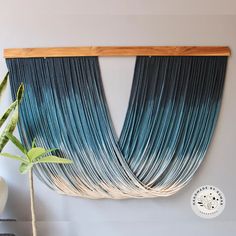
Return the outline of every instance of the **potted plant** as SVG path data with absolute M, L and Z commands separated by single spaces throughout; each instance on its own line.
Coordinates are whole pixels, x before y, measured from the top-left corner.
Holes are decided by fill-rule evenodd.
M 0 153 L 8 141 L 8 137 L 7 137 L 6 133 L 11 133 L 15 130 L 19 115 L 19 106 L 21 102 L 23 95 L 24 91 L 24 87 L 22 83 L 18 90 L 16 100 L 11 104 L 0 118 L 0 128 L 2 128 L 3 124 L 7 123 L 5 127 L 1 133 L 0 134 Z M 1 176 L 0 178 L 0 212 L 2 212 L 5 206 L 7 200 L 8 194 L 8 189 L 7 185 L 5 181 Z M 8 72 L 0 83 L 0 100 L 2 97 L 3 93 L 6 88 L 6 87 L 8 80 Z

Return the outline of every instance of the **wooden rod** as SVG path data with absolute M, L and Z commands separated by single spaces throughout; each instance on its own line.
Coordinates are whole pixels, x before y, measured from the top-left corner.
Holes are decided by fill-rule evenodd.
M 89 56 L 230 56 L 230 51 L 229 47 L 223 46 L 93 46 L 89 47 L 63 47 L 41 48 L 18 48 L 4 49 L 4 58 L 27 58 L 50 57 L 66 57 Z

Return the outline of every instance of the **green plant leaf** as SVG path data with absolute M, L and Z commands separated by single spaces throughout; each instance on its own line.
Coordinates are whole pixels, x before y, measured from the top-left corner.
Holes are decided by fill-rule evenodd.
M 12 133 L 8 132 L 7 131 L 6 135 L 13 143 L 22 153 L 27 154 L 27 150 L 26 150 L 20 141 L 20 140 L 17 139 Z
M 25 164 L 27 163 L 21 163 L 19 169 L 20 173 L 23 174 L 27 173 L 33 166 L 33 165 L 34 164 L 30 163 Z
M 27 155 L 31 161 L 45 153 L 46 150 L 44 148 L 40 147 L 36 147 L 31 149 L 27 152 Z
M 2 94 L 6 87 L 8 79 L 9 72 L 7 72 L 7 73 L 2 81 L 1 80 L 0 87 L 0 99 L 2 95 Z
M 0 155 L 5 157 L 13 159 L 26 163 L 28 163 L 27 160 L 22 157 L 14 155 L 7 153 L 1 153 Z
M 16 108 L 17 104 L 17 101 L 16 101 L 12 103 L 4 113 L 0 119 L 0 128 L 3 124 L 7 119 L 12 111 Z
M 45 155 L 56 150 L 58 150 L 57 148 L 51 149 L 49 149 L 47 150 L 41 147 L 36 147 L 31 149 L 30 149 L 27 154 L 28 156 L 31 160 L 32 161 L 36 160 L 35 161 L 35 162 Z
M 60 164 L 58 163 L 65 164 L 69 164 L 73 163 L 71 160 L 63 158 L 60 158 L 56 156 L 48 156 L 44 157 L 37 161 L 36 163 L 56 163 Z
M 18 104 L 21 102 L 24 94 L 24 85 L 25 84 L 21 83 L 18 89 L 17 94 L 17 98 Z
M 51 149 L 45 150 L 45 152 L 38 156 L 36 159 L 39 160 L 39 159 L 47 154 L 52 152 L 58 150 L 58 148 L 53 148 L 55 149 Z
M 32 148 L 35 148 L 36 146 L 36 138 L 34 138 L 32 142 Z
M 18 111 L 18 105 L 17 105 L 14 111 L 13 112 L 13 113 L 10 120 L 0 136 L 0 153 L 8 141 L 10 139 L 7 137 L 7 133 L 13 133 L 14 130 L 16 126 L 18 119 L 19 114 Z

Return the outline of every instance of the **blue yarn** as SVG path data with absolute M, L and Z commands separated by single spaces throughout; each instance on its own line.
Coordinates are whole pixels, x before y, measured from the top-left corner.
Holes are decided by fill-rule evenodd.
M 120 137 L 116 135 L 107 104 L 105 96 L 97 57 L 67 57 L 63 58 L 49 58 L 7 59 L 7 64 L 10 74 L 12 94 L 16 94 L 16 90 L 21 82 L 25 83 L 26 91 L 20 111 L 19 129 L 22 140 L 29 146 L 35 136 L 38 144 L 46 148 L 59 147 L 56 154 L 73 160 L 74 164 L 70 165 L 63 165 L 43 164 L 35 169 L 37 176 L 51 188 L 61 193 L 92 198 L 114 198 L 167 196 L 176 192 L 189 182 L 200 165 L 205 155 L 212 138 L 220 108 L 227 62 L 227 57 L 137 57 L 128 109 Z

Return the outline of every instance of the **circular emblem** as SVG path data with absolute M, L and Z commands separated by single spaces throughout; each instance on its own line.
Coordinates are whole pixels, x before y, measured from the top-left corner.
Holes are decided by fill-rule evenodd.
M 224 209 L 225 205 L 225 199 L 224 195 L 217 187 L 208 185 L 204 185 L 206 186 L 202 186 L 195 190 L 191 198 L 191 206 L 196 215 L 200 216 L 200 217 L 208 219 L 213 218 L 221 214 Z

